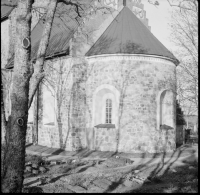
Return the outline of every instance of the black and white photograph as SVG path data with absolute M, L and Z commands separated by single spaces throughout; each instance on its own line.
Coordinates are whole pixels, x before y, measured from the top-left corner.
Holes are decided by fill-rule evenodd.
M 1 193 L 198 193 L 198 0 L 1 0 Z

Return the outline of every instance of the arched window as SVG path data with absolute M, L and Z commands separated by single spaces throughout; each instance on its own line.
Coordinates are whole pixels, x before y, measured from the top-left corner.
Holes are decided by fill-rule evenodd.
M 175 111 L 174 100 L 174 96 L 172 91 L 170 90 L 163 90 L 158 96 L 158 106 L 157 123 L 157 128 L 159 129 L 161 125 L 166 125 L 174 128 Z
M 112 100 L 110 99 L 106 99 L 106 118 L 105 123 L 107 124 L 111 124 L 112 122 Z
M 118 90 L 114 87 L 111 85 L 103 84 L 96 89 L 93 95 L 93 99 L 92 118 L 92 125 L 93 127 L 100 124 L 111 124 L 115 125 L 116 128 L 118 128 L 118 116 L 119 104 L 120 94 Z M 107 109 L 107 113 L 108 113 L 106 118 L 106 107 Z M 106 102 L 107 100 L 107 104 L 106 106 Z M 109 108 L 110 106 L 110 110 Z

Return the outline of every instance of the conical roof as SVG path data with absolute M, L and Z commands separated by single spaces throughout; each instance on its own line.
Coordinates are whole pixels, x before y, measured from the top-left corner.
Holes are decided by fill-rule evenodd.
M 178 65 L 178 60 L 174 56 L 146 27 L 132 12 L 126 5 L 111 23 L 105 31 L 99 38 L 96 42 L 89 50 L 85 55 L 90 56 L 106 54 L 140 54 L 153 55 L 170 58 L 172 60 Z

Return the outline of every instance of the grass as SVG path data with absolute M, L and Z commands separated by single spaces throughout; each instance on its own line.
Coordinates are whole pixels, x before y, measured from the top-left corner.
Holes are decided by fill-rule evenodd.
M 185 165 L 186 166 L 177 167 L 174 169 L 178 172 L 172 173 L 173 172 L 168 172 L 161 176 L 154 177 L 149 184 L 144 184 L 140 189 L 131 191 L 131 193 L 180 193 L 198 193 L 198 164 L 199 163 L 196 162 Z
M 198 162 L 192 162 L 196 159 L 191 158 L 184 161 L 185 166 L 174 167 L 175 171 L 169 171 L 165 172 L 162 176 L 158 176 L 156 170 L 155 175 L 151 174 L 154 170 L 159 169 L 158 165 L 148 167 L 140 173 L 151 176 L 150 178 L 151 182 L 150 183 L 146 183 L 139 188 L 131 191 L 123 188 L 124 192 L 129 193 L 198 193 Z M 50 170 L 45 173 L 46 176 L 57 173 L 66 173 L 61 177 L 57 177 L 48 184 L 39 186 L 46 192 L 69 192 L 69 190 L 65 184 L 78 185 L 86 189 L 90 189 L 90 184 L 95 180 L 104 178 L 109 180 L 114 183 L 104 192 L 111 192 L 113 191 L 120 192 L 120 186 L 123 187 L 122 182 L 123 184 L 123 178 L 124 172 L 122 171 L 118 172 L 102 173 L 97 174 L 98 169 L 94 169 L 93 173 L 86 174 L 85 168 L 81 167 L 86 164 L 77 164 L 74 168 L 74 164 L 68 164 L 52 165 L 48 165 Z M 45 159 L 37 156 L 27 156 L 27 161 L 35 162 L 39 164 L 42 163 L 46 164 L 46 162 L 40 162 Z M 78 167 L 79 165 L 81 169 L 85 169 L 78 174 L 74 174 L 78 171 L 73 170 Z M 93 166 L 93 165 L 87 162 L 86 165 Z M 87 170 L 89 168 L 86 166 Z
M 26 162 L 31 162 L 33 164 L 42 165 L 46 164 L 46 160 L 45 162 L 44 157 L 36 155 L 27 155 L 26 158 Z

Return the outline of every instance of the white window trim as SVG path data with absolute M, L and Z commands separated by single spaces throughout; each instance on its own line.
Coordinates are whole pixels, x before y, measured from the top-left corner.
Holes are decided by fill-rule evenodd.
M 161 107 L 160 102 L 161 104 L 161 96 L 164 91 L 171 91 L 173 94 L 173 101 L 175 97 L 174 98 L 174 93 L 172 89 L 167 88 L 165 89 L 164 89 L 160 91 L 159 92 L 157 96 L 157 130 L 160 130 L 161 120 L 161 115 L 160 111 Z M 175 125 L 176 120 L 174 120 L 173 124 L 173 128 L 176 128 L 176 123 Z M 176 109 L 174 112 L 175 116 L 176 114 Z M 175 109 L 174 105 L 173 108 L 174 109 Z
M 92 103 L 92 129 L 95 125 L 95 103 L 97 94 L 100 90 L 104 89 L 108 89 L 113 92 L 115 98 L 116 104 L 115 108 L 116 110 L 117 115 L 116 113 L 115 123 L 115 127 L 118 128 L 119 124 L 118 119 L 119 121 L 119 108 L 120 92 L 113 86 L 108 84 L 104 84 L 100 86 L 96 88 L 96 89 L 93 94 Z M 106 122 L 104 121 L 102 124 L 103 124 Z M 105 114 L 103 115 L 105 118 Z M 105 110 L 103 111 L 105 112 Z M 102 120 L 103 122 L 103 119 Z

